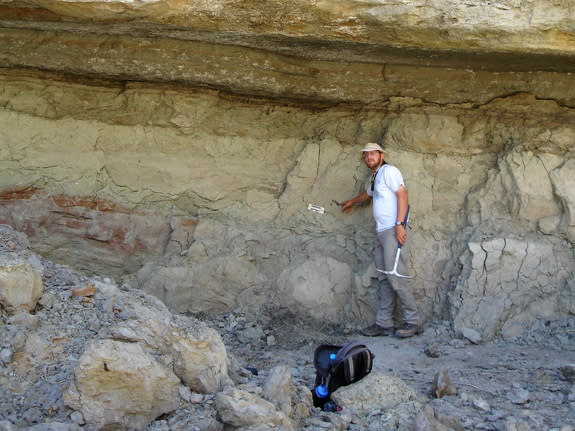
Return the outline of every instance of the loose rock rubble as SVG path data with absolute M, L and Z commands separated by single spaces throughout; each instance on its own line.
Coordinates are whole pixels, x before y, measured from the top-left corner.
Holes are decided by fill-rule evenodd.
M 313 350 L 320 343 L 342 344 L 357 336 L 353 327 L 319 327 L 310 322 L 297 321 L 277 310 L 251 317 L 236 311 L 219 316 L 175 316 L 153 297 L 119 286 L 104 278 L 88 276 L 63 265 L 37 258 L 41 265 L 43 293 L 31 311 L 9 308 L 3 302 L 0 308 L 0 431 L 81 430 L 111 429 L 111 423 L 102 422 L 106 402 L 130 406 L 133 417 L 125 410 L 113 429 L 144 429 L 155 431 L 383 430 L 486 430 L 517 431 L 524 430 L 573 431 L 575 423 L 575 319 L 557 321 L 539 320 L 522 339 L 481 343 L 466 336 L 455 338 L 447 323 L 428 324 L 424 335 L 405 340 L 383 337 L 364 340 L 376 356 L 373 372 L 361 381 L 338 390 L 332 397 L 343 408 L 339 413 L 324 412 L 312 406 L 310 390 L 314 383 Z M 0 225 L 0 290 L 6 290 L 5 274 L 8 263 L 34 256 L 24 235 Z M 139 391 L 127 384 L 118 393 L 118 379 L 126 378 L 121 369 L 136 373 L 146 391 Z M 81 384 L 94 384 L 92 404 L 88 403 L 88 392 Z M 115 400 L 110 394 L 120 394 L 125 398 Z M 138 412 L 144 398 L 146 410 Z

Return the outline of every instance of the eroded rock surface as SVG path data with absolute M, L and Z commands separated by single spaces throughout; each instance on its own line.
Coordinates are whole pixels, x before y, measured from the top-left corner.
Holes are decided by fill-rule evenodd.
M 102 272 L 162 299 L 172 311 L 220 313 L 236 309 L 256 314 L 264 309 L 287 309 L 303 318 L 371 324 L 377 293 L 372 265 L 373 227 L 368 206 L 341 215 L 337 203 L 360 192 L 369 176 L 356 154 L 363 142 L 378 141 L 388 149 L 388 161 L 402 168 L 411 196 L 414 246 L 411 259 L 416 297 L 426 320 L 450 319 L 456 327 L 476 330 L 483 339 L 517 336 L 540 317 L 560 319 L 573 314 L 574 258 L 573 186 L 575 33 L 572 26 L 574 11 L 568 0 L 434 1 L 212 1 L 123 1 L 3 0 L 0 5 L 0 221 L 26 233 L 40 254 L 88 271 Z M 307 211 L 309 203 L 325 207 L 324 215 Z

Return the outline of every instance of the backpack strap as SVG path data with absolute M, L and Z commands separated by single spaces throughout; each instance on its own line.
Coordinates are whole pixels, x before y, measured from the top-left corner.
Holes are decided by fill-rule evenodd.
M 365 347 L 358 347 L 350 352 L 344 363 L 344 373 L 348 383 L 352 383 L 362 378 L 371 372 L 372 366 L 372 355 L 370 351 Z M 362 357 L 361 361 L 353 360 L 361 356 Z M 355 366 L 360 365 L 359 369 Z
M 373 355 L 369 349 L 363 344 L 357 341 L 353 341 L 342 347 L 338 352 L 336 358 L 330 370 L 335 370 L 339 365 L 343 366 L 344 375 L 347 383 L 348 384 L 355 382 L 371 372 L 373 361 Z M 357 369 L 354 357 L 361 356 L 363 360 L 359 361 L 363 366 L 361 369 Z
M 367 348 L 364 344 L 357 341 L 352 341 L 342 347 L 338 350 L 336 358 L 334 362 L 336 366 L 346 358 L 351 351 L 359 347 L 360 348 Z

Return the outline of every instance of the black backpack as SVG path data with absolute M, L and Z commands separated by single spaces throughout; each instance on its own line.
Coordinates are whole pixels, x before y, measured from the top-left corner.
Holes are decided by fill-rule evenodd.
M 349 385 L 360 380 L 371 372 L 375 355 L 362 343 L 356 341 L 352 341 L 343 346 L 329 345 L 325 344 L 317 347 L 314 353 L 314 364 L 316 371 L 315 387 L 312 391 L 313 401 L 315 407 L 320 407 L 325 410 L 334 410 L 336 407 L 330 399 L 332 393 L 340 387 Z

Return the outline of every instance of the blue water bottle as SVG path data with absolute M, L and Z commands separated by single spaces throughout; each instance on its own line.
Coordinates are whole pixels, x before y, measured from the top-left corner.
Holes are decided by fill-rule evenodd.
M 317 385 L 315 388 L 315 395 L 319 398 L 326 398 L 329 396 L 329 392 L 328 388 L 324 385 Z
M 318 398 L 327 398 L 329 395 L 329 390 L 327 386 L 323 384 L 321 384 L 316 386 L 314 390 L 315 394 Z M 336 354 L 334 353 L 330 353 L 329 357 L 330 367 L 332 362 L 336 359 Z

